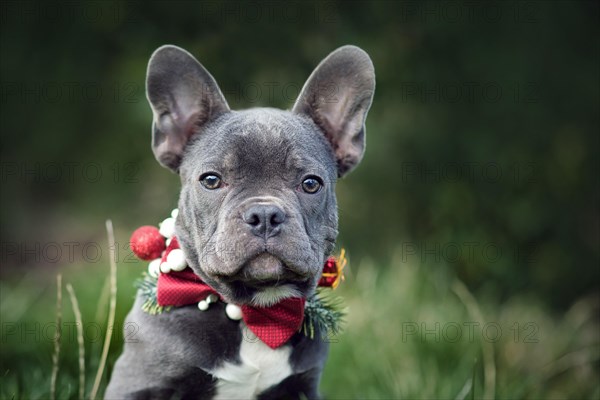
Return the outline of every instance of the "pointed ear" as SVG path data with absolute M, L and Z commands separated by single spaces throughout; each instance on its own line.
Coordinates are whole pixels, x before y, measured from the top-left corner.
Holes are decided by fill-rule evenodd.
M 365 120 L 372 101 L 375 87 L 375 77 L 373 64 L 367 53 L 357 47 L 348 45 L 339 48 L 328 55 L 316 68 L 306 82 L 292 110 L 295 113 L 308 115 L 319 127 L 332 146 L 337 160 L 339 178 L 353 169 L 361 161 L 365 148 Z
M 220 115 L 229 111 L 229 107 L 216 82 L 207 70 L 188 52 L 178 47 L 170 45 L 166 45 L 157 49 L 151 57 L 148 65 L 146 85 L 147 97 L 153 111 L 152 148 L 156 158 L 160 164 L 177 172 L 179 167 L 184 150 L 190 138 L 201 131 L 203 126 Z

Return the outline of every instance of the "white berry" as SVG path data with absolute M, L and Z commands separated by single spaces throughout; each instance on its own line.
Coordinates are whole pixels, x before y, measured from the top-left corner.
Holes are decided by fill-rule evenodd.
M 160 225 L 159 233 L 166 238 L 171 238 L 175 233 L 175 219 L 173 218 L 166 218 Z
M 169 263 L 165 261 L 160 266 L 160 271 L 163 273 L 169 273 L 171 270 L 170 264 Z
M 214 294 L 210 294 L 206 299 L 206 300 L 209 304 L 212 303 L 216 303 L 218 300 L 218 296 Z
M 203 300 L 198 303 L 198 308 L 202 311 L 204 311 L 208 309 L 209 307 L 209 303 L 207 301 Z
M 179 212 L 178 208 L 174 208 L 176 209 L 173 209 L 171 213 L 171 217 L 175 219 L 176 218 L 177 218 Z
M 161 260 L 162 259 L 158 258 L 153 260 L 148 264 L 148 274 L 153 277 L 155 278 L 159 276 L 160 270 L 160 266 Z
M 226 314 L 230 319 L 234 320 L 238 320 L 242 319 L 242 311 L 240 307 L 236 305 L 232 304 L 227 304 L 225 310 Z
M 174 271 L 180 271 L 184 270 L 187 266 L 185 255 L 181 249 L 172 249 L 167 256 L 167 261 L 170 265 L 170 269 Z

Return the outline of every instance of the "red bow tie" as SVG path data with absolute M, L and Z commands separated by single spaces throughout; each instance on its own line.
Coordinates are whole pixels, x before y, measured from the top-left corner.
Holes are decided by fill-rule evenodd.
M 248 305 L 241 306 L 243 319 L 248 328 L 267 345 L 274 349 L 286 343 L 294 333 L 298 332 L 304 318 L 304 312 L 305 298 L 288 298 L 270 307 L 255 307 Z M 179 272 L 173 271 L 166 274 L 160 273 L 157 286 L 157 301 L 160 306 L 181 306 L 195 304 L 204 299 L 211 294 L 219 295 L 214 289 L 205 283 L 189 268 Z M 177 241 L 173 238 L 165 253 L 174 248 L 179 248 Z M 163 258 L 166 259 L 166 253 Z

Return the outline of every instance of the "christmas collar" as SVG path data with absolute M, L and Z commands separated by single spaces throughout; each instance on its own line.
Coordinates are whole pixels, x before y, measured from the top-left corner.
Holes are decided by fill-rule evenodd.
M 175 219 L 178 212 L 177 208 L 171 213 L 171 217 L 161 222 L 160 229 L 150 226 L 139 227 L 131 236 L 130 245 L 134 253 L 143 260 L 152 260 L 148 267 L 148 273 L 137 285 L 146 299 L 142 309 L 151 314 L 156 314 L 175 307 L 197 304 L 201 311 L 207 310 L 211 304 L 223 299 L 218 292 L 200 279 L 188 266 L 184 255 L 174 234 Z M 322 299 L 319 291 L 308 299 L 300 298 L 287 298 L 269 307 L 257 307 L 246 305 L 227 304 L 225 308 L 226 315 L 233 320 L 243 320 L 247 327 L 261 340 L 270 347 L 274 349 L 286 343 L 294 333 L 302 330 L 304 334 L 313 338 L 316 327 L 325 335 L 337 332 L 344 313 L 338 309 L 339 301 L 332 302 L 327 299 Z M 339 257 L 328 257 L 318 286 L 335 289 L 343 278 L 342 271 L 346 264 L 345 253 L 343 249 Z

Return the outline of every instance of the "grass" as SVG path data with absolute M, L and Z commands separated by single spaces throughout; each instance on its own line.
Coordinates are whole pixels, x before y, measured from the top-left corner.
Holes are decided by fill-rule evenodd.
M 407 398 L 434 399 L 485 398 L 491 386 L 496 387 L 489 396 L 503 399 L 544 398 L 597 399 L 600 395 L 600 386 L 596 380 L 599 370 L 600 345 L 598 335 L 597 298 L 582 299 L 563 315 L 551 315 L 539 302 L 527 297 L 513 299 L 502 305 L 489 298 L 470 304 L 454 289 L 458 282 L 444 271 L 403 264 L 398 261 L 385 270 L 365 262 L 339 291 L 347 300 L 350 310 L 346 330 L 332 346 L 331 356 L 324 375 L 322 389 L 328 398 Z M 493 383 L 489 382 L 490 369 L 493 373 Z M 486 361 L 486 347 L 490 358 Z M 475 306 L 480 313 L 471 311 Z
M 366 260 L 357 265 L 349 264 L 345 281 L 336 292 L 345 299 L 349 311 L 343 333 L 331 338 L 331 351 L 320 388 L 326 399 L 476 399 L 488 397 L 507 399 L 600 399 L 600 345 L 597 297 L 584 297 L 563 314 L 553 314 L 537 299 L 525 295 L 499 304 L 490 293 L 471 294 L 446 268 L 402 263 L 399 257 L 387 266 L 376 265 Z M 2 399 L 50 399 L 56 329 L 56 271 L 32 270 L 19 279 L 5 280 L 0 283 L 2 327 L 0 367 L 0 395 Z M 62 302 L 62 327 L 56 386 L 56 399 L 80 399 L 80 353 L 85 352 L 85 398 L 89 398 L 101 358 L 109 308 L 109 265 L 99 263 L 91 265 L 70 265 L 61 269 L 63 286 L 71 284 L 77 295 L 83 323 L 84 350 L 79 347 L 75 312 L 71 301 Z M 121 349 L 123 338 L 120 327 L 134 297 L 133 282 L 145 267 L 145 263 L 119 264 L 116 321 L 105 371 L 99 383 L 98 399 L 102 396 L 112 366 Z

